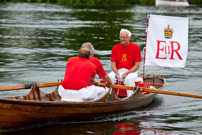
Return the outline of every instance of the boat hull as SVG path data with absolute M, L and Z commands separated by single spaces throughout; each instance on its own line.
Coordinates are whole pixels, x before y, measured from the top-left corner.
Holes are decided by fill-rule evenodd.
M 152 102 L 156 95 L 155 93 L 150 93 L 145 95 L 141 92 L 135 89 L 134 92 L 130 97 L 121 98 L 115 94 L 113 88 L 100 99 L 96 101 L 86 102 L 73 102 L 61 101 L 60 97 L 58 93 L 58 86 L 53 93 L 47 94 L 43 93 L 38 87 L 32 87 L 32 88 L 29 94 L 25 96 L 13 97 L 4 97 L 0 98 L 0 129 L 7 129 L 23 127 L 47 122 L 70 121 L 80 121 L 89 120 L 97 117 L 101 117 L 133 109 L 141 108 Z M 160 77 L 145 77 L 145 81 L 156 85 L 156 89 L 162 89 L 165 81 L 164 78 Z
M 86 120 L 91 119 L 97 117 L 104 116 L 132 109 L 135 109 L 143 107 L 150 103 L 154 98 L 156 94 L 152 94 L 147 97 L 131 100 L 128 100 L 120 102 L 119 101 L 103 103 L 98 102 L 92 103 L 93 102 L 85 103 L 80 103 L 56 102 L 48 101 L 44 102 L 44 101 L 39 102 L 35 101 L 22 101 L 4 100 L 0 100 L 0 119 L 1 127 L 4 128 L 9 128 L 22 127 L 34 124 L 48 122 L 65 121 Z

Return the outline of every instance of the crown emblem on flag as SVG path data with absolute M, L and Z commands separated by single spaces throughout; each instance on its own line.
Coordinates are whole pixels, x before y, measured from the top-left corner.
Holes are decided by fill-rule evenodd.
M 168 27 L 164 29 L 164 36 L 167 38 L 171 38 L 173 35 L 173 29 L 169 27 L 171 26 L 168 24 Z

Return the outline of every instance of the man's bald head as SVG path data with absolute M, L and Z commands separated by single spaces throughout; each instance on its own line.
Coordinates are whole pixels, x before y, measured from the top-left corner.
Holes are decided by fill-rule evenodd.
M 86 48 L 82 48 L 81 50 L 80 48 L 79 55 L 77 56 L 82 57 L 88 59 L 89 59 L 89 58 L 91 54 L 90 50 Z

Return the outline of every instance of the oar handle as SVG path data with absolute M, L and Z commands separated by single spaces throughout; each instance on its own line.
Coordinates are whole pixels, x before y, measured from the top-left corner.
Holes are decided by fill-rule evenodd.
M 99 86 L 111 88 L 125 89 L 129 90 L 133 90 L 137 87 L 126 86 L 122 85 L 112 85 L 114 84 L 108 85 L 104 83 L 94 83 L 95 86 Z
M 62 83 L 60 82 L 52 82 L 48 83 L 39 83 L 38 82 L 37 87 L 47 87 L 58 86 Z
M 99 86 L 106 87 L 106 84 L 104 83 L 92 83 L 96 86 Z
M 134 90 L 136 87 L 127 86 L 123 85 L 107 85 L 107 87 L 116 88 L 121 89 Z

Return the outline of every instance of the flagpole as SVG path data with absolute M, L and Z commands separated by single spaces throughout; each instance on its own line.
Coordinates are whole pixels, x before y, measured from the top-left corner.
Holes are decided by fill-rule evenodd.
M 143 50 L 144 54 L 144 58 L 143 71 L 143 79 L 144 81 L 144 77 L 145 67 L 145 62 L 146 52 L 146 48 L 147 38 L 148 28 L 150 15 L 149 13 L 147 17 L 147 22 L 146 35 L 145 48 Z

